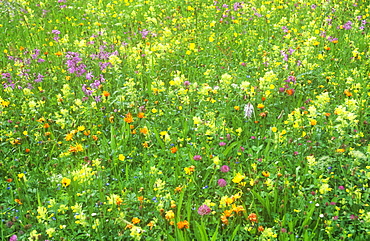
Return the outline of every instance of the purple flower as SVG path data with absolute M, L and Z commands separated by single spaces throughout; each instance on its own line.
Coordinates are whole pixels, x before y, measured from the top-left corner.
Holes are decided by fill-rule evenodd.
M 211 211 L 211 209 L 206 205 L 201 205 L 198 209 L 198 214 L 204 216 L 202 215 L 206 215 L 210 213 Z
M 230 171 L 230 167 L 226 165 L 221 166 L 221 170 L 220 168 L 221 172 L 224 172 L 225 173 Z
M 54 34 L 59 35 L 61 32 L 58 30 L 52 30 L 51 32 Z
M 227 183 L 225 179 L 219 179 L 218 182 L 217 182 L 220 187 L 224 187 L 228 184 Z
M 192 158 L 197 161 L 202 160 L 202 157 L 200 155 L 196 155 Z
M 227 144 L 225 142 L 221 142 L 220 141 L 219 146 L 225 146 Z
M 345 189 L 344 186 L 339 186 L 338 189 L 343 190 Z
M 17 241 L 18 240 L 17 235 L 12 235 L 9 239 L 9 241 Z

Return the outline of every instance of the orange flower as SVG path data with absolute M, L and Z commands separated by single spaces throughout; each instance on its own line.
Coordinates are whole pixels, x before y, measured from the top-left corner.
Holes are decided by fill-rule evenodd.
M 269 177 L 270 175 L 271 174 L 267 171 L 262 171 L 262 175 L 265 177 Z
M 127 123 L 132 123 L 133 122 L 133 118 L 131 114 L 132 113 L 129 113 L 125 115 L 127 116 L 124 118 L 124 121 Z
M 108 97 L 110 96 L 110 93 L 107 91 L 103 91 L 103 96 Z
M 143 196 L 140 196 L 137 198 L 138 200 L 139 201 L 142 203 L 144 199 L 144 197 Z
M 228 225 L 229 223 L 227 217 L 223 215 L 223 216 L 220 217 L 223 224 Z
M 145 118 L 145 114 L 143 112 L 139 112 L 138 114 L 138 118 Z
M 265 107 L 263 104 L 259 104 L 258 103 L 257 108 L 262 109 Z
M 140 129 L 140 133 L 144 134 L 144 135 L 148 134 L 148 130 L 147 127 L 142 128 Z
M 286 93 L 289 95 L 293 95 L 294 93 L 294 89 L 289 89 L 285 91 L 287 92 Z
M 23 204 L 20 199 L 15 199 L 14 201 L 20 205 Z
M 325 113 L 324 115 L 327 117 L 328 117 L 332 114 L 330 113 Z
M 170 147 L 171 153 L 176 153 L 178 150 L 178 148 L 176 147 L 172 147 L 171 149 Z
M 232 215 L 233 211 L 234 210 L 225 210 L 223 213 L 226 218 L 229 217 L 234 216 Z
M 348 90 L 346 89 L 344 92 L 344 94 L 348 97 L 352 96 L 352 93 Z
M 257 216 L 255 213 L 251 213 L 248 217 L 248 219 L 252 222 L 257 222 L 258 221 Z
M 178 193 L 182 191 L 183 187 L 179 186 L 174 189 L 176 193 Z
M 133 219 L 131 220 L 133 224 L 136 224 L 140 222 L 141 220 L 139 218 L 133 217 L 135 218 L 131 218 Z
M 243 206 L 235 206 L 234 204 L 233 209 L 233 211 L 237 213 L 238 214 L 240 212 L 244 212 L 245 210 Z
M 263 232 L 264 231 L 264 227 L 263 226 L 259 226 L 258 229 L 259 232 Z
M 154 225 L 155 225 L 154 221 L 151 221 L 147 224 L 148 228 L 149 226 L 151 231 Z
M 43 127 L 45 128 L 45 129 L 50 127 L 51 126 L 47 123 L 45 123 Z
M 311 120 L 310 121 L 310 125 L 316 125 L 317 123 L 317 121 L 313 119 Z
M 181 229 L 185 228 L 188 229 L 189 227 L 189 222 L 185 220 L 183 221 L 181 221 L 177 223 L 178 228 Z
M 65 138 L 66 142 L 67 141 L 73 140 L 72 139 L 74 135 L 72 133 L 68 133 Z
M 30 151 L 29 147 L 28 149 L 27 147 L 25 150 L 26 153 L 29 153 Z

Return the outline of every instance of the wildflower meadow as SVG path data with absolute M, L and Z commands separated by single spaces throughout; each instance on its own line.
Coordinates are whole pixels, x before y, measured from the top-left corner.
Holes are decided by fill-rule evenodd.
M 370 240 L 370 112 L 369 108 L 370 90 L 370 3 L 365 0 L 247 0 L 243 1 L 227 0 L 214 1 L 202 0 L 177 1 L 173 0 L 0 0 L 0 239 L 6 241 L 31 240 L 174 240 L 178 241 L 259 240 L 307 241 L 316 240 Z

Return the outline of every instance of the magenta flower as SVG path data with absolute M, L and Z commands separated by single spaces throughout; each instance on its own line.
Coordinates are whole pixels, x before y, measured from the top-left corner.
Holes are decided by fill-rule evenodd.
M 218 181 L 218 185 L 221 187 L 225 187 L 227 184 L 226 180 L 224 179 L 219 179 Z
M 344 186 L 339 186 L 338 189 L 343 190 L 345 189 Z
M 221 170 L 220 168 L 221 172 L 225 172 L 225 173 L 230 171 L 230 167 L 226 165 L 222 165 L 224 166 L 221 166 Z
M 9 241 L 17 241 L 18 240 L 17 235 L 12 235 L 9 239 Z
M 211 209 L 206 205 L 201 205 L 198 209 L 198 214 L 204 216 L 202 215 L 206 215 L 210 213 L 211 211 Z
M 220 141 L 219 146 L 225 146 L 227 144 L 225 142 L 221 142 Z
M 199 160 L 202 160 L 202 157 L 200 155 L 196 155 L 192 158 L 197 161 Z

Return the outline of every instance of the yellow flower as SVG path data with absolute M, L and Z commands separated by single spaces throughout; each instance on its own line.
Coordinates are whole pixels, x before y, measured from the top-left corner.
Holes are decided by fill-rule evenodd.
M 63 187 L 66 187 L 70 185 L 71 181 L 71 179 L 65 177 L 63 178 L 61 184 L 62 182 Z
M 174 219 L 175 217 L 175 215 L 173 211 L 172 210 L 168 210 L 170 211 L 167 211 L 165 217 L 167 220 Z
M 118 160 L 119 158 L 120 161 L 124 161 L 125 160 L 125 156 L 123 154 L 119 154 Z
M 240 173 L 235 174 L 237 175 L 231 180 L 235 183 L 239 183 L 246 177 Z

